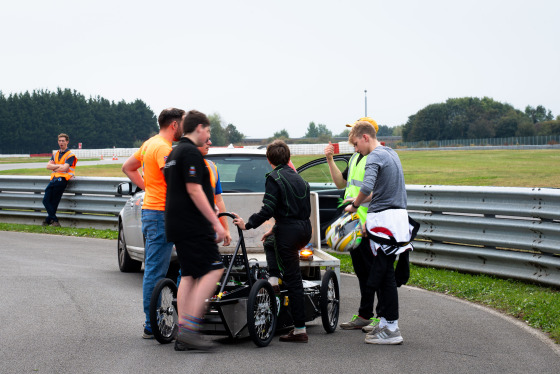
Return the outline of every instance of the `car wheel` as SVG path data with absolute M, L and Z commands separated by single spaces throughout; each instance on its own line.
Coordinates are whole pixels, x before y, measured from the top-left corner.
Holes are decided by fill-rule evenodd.
M 178 329 L 178 315 L 176 306 L 177 288 L 176 284 L 170 279 L 164 278 L 159 281 L 154 288 L 151 297 L 149 309 L 150 323 L 154 336 L 159 343 L 164 344 L 170 343 L 176 336 Z
M 260 279 L 256 282 L 251 289 L 248 300 L 247 309 L 247 325 L 249 333 L 254 343 L 260 347 L 266 347 L 273 339 L 276 328 L 277 316 L 277 301 L 272 287 L 268 281 Z
M 122 226 L 122 222 L 119 222 L 118 239 L 118 260 L 119 268 L 121 272 L 136 272 L 140 271 L 142 264 L 140 261 L 133 260 L 129 255 L 127 250 L 126 243 Z
M 324 275 L 322 280 L 320 292 L 320 304 L 322 324 L 326 332 L 330 333 L 334 332 L 337 326 L 338 322 L 340 301 L 338 281 L 336 274 L 333 270 L 328 270 Z

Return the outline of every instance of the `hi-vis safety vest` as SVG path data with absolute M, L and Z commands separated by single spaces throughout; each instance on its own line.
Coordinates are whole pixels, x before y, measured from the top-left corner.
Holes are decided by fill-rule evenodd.
M 365 175 L 365 167 L 367 156 L 362 157 L 359 163 L 356 162 L 360 154 L 357 151 L 351 158 L 348 165 L 348 170 L 347 183 L 344 198 L 357 197 L 363 184 L 363 180 Z M 366 224 L 365 223 L 367 216 L 367 206 L 361 206 L 356 210 L 362 224 Z
M 205 162 L 210 172 L 210 180 L 213 191 L 214 197 L 214 203 L 216 199 L 215 195 L 217 181 L 218 177 L 218 174 L 216 166 L 213 162 L 206 159 L 204 159 Z
M 77 157 L 69 150 L 59 159 L 60 150 L 55 153 L 54 158 L 54 163 L 58 165 L 64 165 L 67 159 L 74 156 L 74 162 L 70 166 L 67 172 L 58 172 L 52 171 L 50 179 L 62 177 L 68 180 L 74 176 L 76 163 L 77 163 Z

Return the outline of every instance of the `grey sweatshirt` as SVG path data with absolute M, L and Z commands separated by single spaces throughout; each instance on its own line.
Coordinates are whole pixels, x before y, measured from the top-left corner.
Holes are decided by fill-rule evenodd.
M 373 196 L 368 208 L 368 213 L 377 212 L 388 209 L 406 209 L 407 205 L 407 198 L 404 177 L 401 163 L 397 154 L 393 149 L 383 146 L 378 146 L 368 155 L 365 167 L 365 174 L 363 184 L 360 191 L 368 196 L 373 190 Z

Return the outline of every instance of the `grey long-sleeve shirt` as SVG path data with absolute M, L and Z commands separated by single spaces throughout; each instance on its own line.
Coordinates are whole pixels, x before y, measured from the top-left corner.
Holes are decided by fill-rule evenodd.
M 406 209 L 407 205 L 407 197 L 403 171 L 401 163 L 397 154 L 393 149 L 383 146 L 377 146 L 367 157 L 363 184 L 360 191 L 368 196 L 373 191 L 372 199 L 368 208 L 368 213 L 377 212 L 388 209 Z

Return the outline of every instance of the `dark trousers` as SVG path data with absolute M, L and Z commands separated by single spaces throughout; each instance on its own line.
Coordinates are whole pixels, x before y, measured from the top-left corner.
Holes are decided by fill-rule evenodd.
M 309 243 L 312 233 L 310 221 L 295 221 L 287 223 L 277 223 L 274 228 L 274 235 L 277 263 L 279 271 L 283 274 L 282 279 L 283 283 L 288 291 L 292 316 L 295 328 L 300 328 L 305 327 L 305 316 L 303 286 L 302 277 L 299 262 L 299 250 Z M 267 261 L 272 257 L 267 255 Z
M 278 260 L 276 248 L 276 238 L 275 233 L 266 238 L 263 245 L 266 257 L 268 272 L 269 277 L 274 277 L 281 278 L 281 274 L 280 270 L 278 266 Z M 273 230 L 276 231 L 276 226 L 274 226 Z
M 67 179 L 58 177 L 60 178 L 53 178 L 49 183 L 45 189 L 43 203 L 47 212 L 47 217 L 45 220 L 46 223 L 58 222 L 58 218 L 56 216 L 56 212 L 62 196 L 67 186 Z
M 382 300 L 382 310 L 378 315 L 389 321 L 393 321 L 399 319 L 399 311 L 397 286 L 395 278 L 395 274 L 394 263 L 396 258 L 396 254 L 386 255 L 383 250 L 379 249 L 375 258 L 373 266 L 367 283 L 367 287 L 373 290 L 377 290 L 379 298 Z
M 359 282 L 360 292 L 360 304 L 358 312 L 359 316 L 365 319 L 369 319 L 373 317 L 375 291 L 368 287 L 367 284 L 374 261 L 374 256 L 370 247 L 369 240 L 364 238 L 358 248 L 357 248 L 350 252 L 351 257 L 354 270 Z M 382 304 L 380 303 L 379 292 L 378 293 L 378 302 L 376 310 L 378 315 L 380 316 Z

